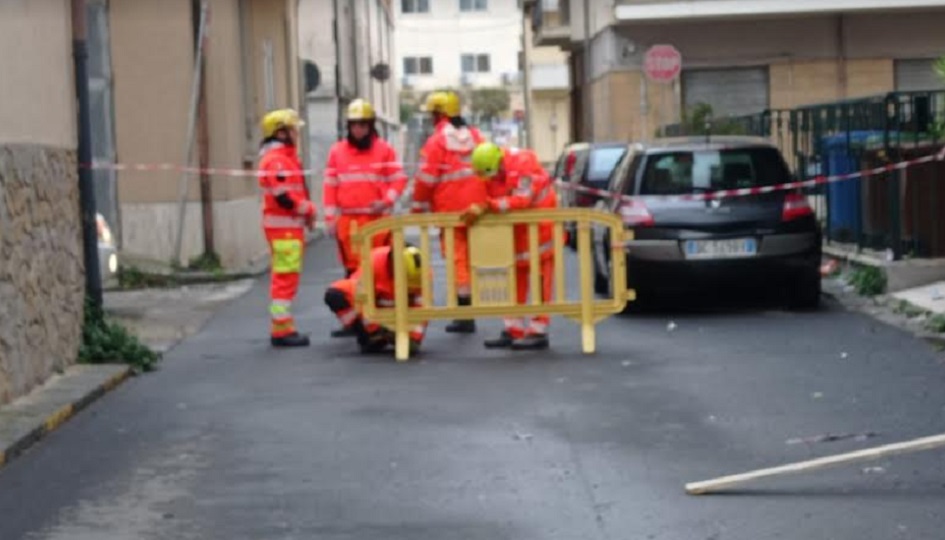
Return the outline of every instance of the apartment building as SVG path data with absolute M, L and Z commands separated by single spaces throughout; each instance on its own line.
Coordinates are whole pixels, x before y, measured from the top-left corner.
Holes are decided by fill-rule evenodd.
M 522 48 L 522 21 L 521 8 L 516 0 L 397 0 L 395 4 L 398 31 L 396 35 L 396 71 L 401 78 L 401 85 L 404 90 L 422 93 L 441 88 L 521 87 L 520 52 Z
M 535 46 L 534 31 L 535 21 L 535 17 L 540 17 L 542 12 L 535 7 L 536 0 L 525 1 L 523 7 L 525 40 L 524 40 L 525 86 L 527 108 L 526 115 L 529 146 L 534 149 L 542 163 L 549 166 L 555 162 L 564 146 L 571 140 L 571 84 L 568 56 L 563 50 L 554 46 Z
M 594 140 L 651 138 L 659 125 L 678 121 L 683 111 L 701 102 L 711 105 L 716 116 L 746 114 L 769 108 L 789 107 L 896 91 L 922 90 L 941 87 L 931 68 L 932 59 L 945 53 L 945 38 L 940 23 L 945 17 L 945 3 L 937 0 L 714 0 L 687 1 L 560 0 L 537 2 L 542 13 L 535 28 L 536 45 L 556 45 L 569 53 L 573 85 L 574 137 Z M 649 83 L 642 72 L 643 57 L 650 45 L 671 44 L 681 52 L 684 64 L 680 79 L 674 84 Z
M 373 104 L 378 116 L 379 133 L 400 151 L 401 135 L 399 119 L 398 82 L 395 76 L 394 41 L 395 30 L 394 15 L 390 0 L 372 0 L 353 2 L 338 0 L 299 0 L 300 49 L 307 86 L 305 98 L 307 106 L 311 166 L 318 172 L 323 168 L 330 146 L 344 134 L 344 112 L 348 103 L 357 98 L 367 99 Z M 313 177 L 313 196 L 320 197 L 320 173 Z

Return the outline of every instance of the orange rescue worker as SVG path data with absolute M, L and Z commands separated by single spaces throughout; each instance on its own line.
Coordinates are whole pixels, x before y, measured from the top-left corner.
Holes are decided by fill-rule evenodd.
M 328 232 L 337 238 L 339 258 L 349 277 L 359 267 L 359 246 L 352 246 L 351 235 L 354 223 L 359 228 L 390 213 L 405 188 L 407 179 L 394 149 L 380 137 L 376 129 L 376 116 L 373 106 L 363 99 L 356 99 L 349 104 L 347 111 L 348 136 L 345 140 L 335 143 L 330 150 L 325 171 L 323 195 Z M 376 247 L 390 244 L 390 234 L 375 235 L 373 240 Z
M 435 131 L 426 142 L 421 150 L 423 161 L 416 179 L 413 196 L 413 212 L 463 212 L 475 205 L 486 205 L 488 198 L 487 186 L 477 176 L 470 166 L 471 153 L 484 139 L 477 129 L 468 126 L 460 115 L 461 109 L 458 96 L 452 92 L 433 92 L 427 97 L 424 109 L 432 114 L 435 125 Z M 455 229 L 455 275 L 458 306 L 471 306 L 471 286 L 467 231 L 464 226 Z M 451 333 L 474 333 L 476 329 L 475 320 L 455 320 L 445 328 Z M 441 234 L 441 249 L 445 257 L 445 239 Z
M 304 251 L 304 230 L 313 227 L 316 214 L 316 207 L 310 200 L 302 171 L 302 165 L 296 149 L 299 139 L 298 128 L 304 125 L 297 112 L 291 109 L 283 109 L 270 112 L 263 117 L 261 124 L 263 139 L 260 154 L 259 168 L 263 173 L 258 179 L 263 192 L 263 227 L 271 251 L 271 300 L 270 307 L 271 329 L 271 344 L 275 347 L 303 347 L 309 345 L 309 337 L 297 332 L 291 310 L 292 303 L 298 291 Z
M 557 198 L 551 179 L 541 166 L 533 151 L 522 149 L 503 149 L 492 143 L 485 143 L 478 146 L 472 154 L 472 167 L 482 178 L 489 179 L 491 197 L 485 206 L 475 206 L 463 214 L 463 220 L 471 226 L 485 212 L 506 212 L 525 209 L 553 208 L 557 207 Z M 548 330 L 550 319 L 546 314 L 531 318 L 527 326 L 523 320 L 518 318 L 505 318 L 504 323 L 505 328 L 499 337 L 485 342 L 487 348 L 510 348 L 518 350 L 545 349 L 549 347 Z M 515 239 L 517 298 L 518 304 L 525 304 L 529 289 L 529 229 L 527 225 L 517 225 L 514 229 Z M 554 269 L 553 226 L 549 223 L 541 223 L 538 228 L 539 241 L 540 271 L 542 278 L 542 296 L 545 301 L 551 299 Z
M 377 324 L 365 321 L 362 315 L 355 307 L 354 299 L 362 274 L 360 267 L 350 277 L 333 282 L 325 294 L 325 302 L 346 329 L 350 329 L 357 338 L 362 353 L 372 353 L 383 352 L 389 346 L 394 344 L 394 336 L 390 331 Z M 375 302 L 378 307 L 393 307 L 395 290 L 394 284 L 393 251 L 390 246 L 372 248 L 371 259 L 375 289 Z M 409 305 L 413 307 L 421 306 L 421 286 L 422 263 L 420 251 L 416 247 L 407 246 L 402 255 L 402 262 L 405 266 L 409 299 Z M 426 323 L 410 329 L 410 346 L 411 354 L 418 352 L 426 331 Z

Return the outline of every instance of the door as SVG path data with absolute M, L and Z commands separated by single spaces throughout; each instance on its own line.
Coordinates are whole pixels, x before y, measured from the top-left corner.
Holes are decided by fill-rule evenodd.
M 769 100 L 769 79 L 767 66 L 762 68 L 745 68 L 685 70 L 682 75 L 683 102 L 687 111 L 699 104 L 709 104 L 712 108 L 713 116 L 718 118 L 751 114 L 760 112 L 768 108 Z

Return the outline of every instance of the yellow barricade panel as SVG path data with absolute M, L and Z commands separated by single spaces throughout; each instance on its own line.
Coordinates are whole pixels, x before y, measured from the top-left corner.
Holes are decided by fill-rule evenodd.
M 630 237 L 618 216 L 590 209 L 555 209 L 551 210 L 533 210 L 486 216 L 468 230 L 468 241 L 472 296 L 472 306 L 457 306 L 454 262 L 456 245 L 450 232 L 461 225 L 458 214 L 428 214 L 395 216 L 373 222 L 357 230 L 362 257 L 362 281 L 359 285 L 358 302 L 365 318 L 386 326 L 397 333 L 396 357 L 400 361 L 408 360 L 409 352 L 407 329 L 424 321 L 492 317 L 525 317 L 544 314 L 560 316 L 574 320 L 582 326 L 582 349 L 586 354 L 595 351 L 594 324 L 624 310 L 627 302 L 635 298 L 635 292 L 619 285 L 626 283 L 625 241 Z M 370 253 L 373 235 L 391 231 L 395 249 L 404 249 L 406 228 L 420 229 L 419 246 L 426 268 L 440 266 L 445 282 L 444 290 L 435 295 L 432 275 L 426 271 L 421 290 L 415 292 L 423 298 L 423 307 L 408 307 L 406 278 L 401 258 L 394 257 L 395 307 L 377 307 Z M 542 299 L 540 293 L 540 251 L 538 241 L 538 226 L 547 222 L 554 226 L 554 297 Z M 598 298 L 593 295 L 594 249 L 600 243 L 595 231 L 608 231 L 613 245 L 601 247 L 612 251 L 609 273 L 614 286 L 608 297 Z M 524 305 L 517 302 L 515 241 L 514 230 L 516 225 L 524 225 L 529 232 L 528 271 L 527 283 L 531 298 Z M 566 273 L 565 257 L 573 256 L 564 249 L 564 237 L 562 225 L 575 222 L 577 233 L 577 272 Z M 431 233 L 436 229 L 444 232 L 442 250 L 432 250 Z M 569 301 L 564 293 L 568 284 L 578 291 L 578 298 Z M 445 305 L 433 305 L 433 299 L 445 292 Z M 441 257 L 445 259 L 441 266 L 432 263 Z
M 508 224 L 496 224 L 472 227 L 469 231 L 470 266 L 474 306 L 514 306 L 516 302 L 515 287 L 515 259 L 513 226 Z

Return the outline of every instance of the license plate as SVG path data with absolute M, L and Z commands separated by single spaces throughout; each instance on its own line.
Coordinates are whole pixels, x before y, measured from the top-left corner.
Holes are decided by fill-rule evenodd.
M 712 240 L 689 240 L 684 242 L 684 250 L 687 259 L 714 259 L 737 258 L 751 257 L 757 255 L 757 241 L 753 238 L 742 238 L 738 239 Z

